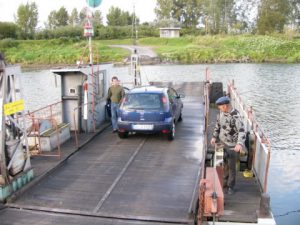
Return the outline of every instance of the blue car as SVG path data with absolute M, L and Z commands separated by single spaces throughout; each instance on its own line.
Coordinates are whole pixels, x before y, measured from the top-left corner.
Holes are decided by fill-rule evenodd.
M 145 86 L 143 87 L 135 88 L 126 93 L 120 106 L 118 121 L 118 134 L 120 138 L 127 138 L 129 132 L 144 133 L 154 133 L 161 132 L 167 135 L 169 140 L 173 140 L 175 136 L 175 128 L 177 121 L 182 121 L 182 112 L 183 104 L 181 98 L 185 97 L 178 94 L 173 88 L 167 87 Z

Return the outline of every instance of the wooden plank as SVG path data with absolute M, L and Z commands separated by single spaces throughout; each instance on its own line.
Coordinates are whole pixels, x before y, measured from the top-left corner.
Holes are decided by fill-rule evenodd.
M 225 195 L 225 215 L 219 218 L 219 221 L 245 222 L 257 223 L 257 215 L 256 213 L 259 208 L 260 201 L 260 197 L 261 193 L 257 184 L 255 178 L 247 178 L 243 177 L 242 172 L 239 172 L 237 176 L 236 191 L 233 195 Z

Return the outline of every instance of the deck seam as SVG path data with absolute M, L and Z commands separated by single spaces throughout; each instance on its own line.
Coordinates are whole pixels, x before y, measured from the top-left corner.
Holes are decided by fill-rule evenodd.
M 104 203 L 111 193 L 121 179 L 124 174 L 127 170 L 128 168 L 144 145 L 147 139 L 148 138 L 144 138 L 128 161 L 113 183 L 105 194 L 101 199 L 93 211 L 95 213 L 100 210 Z

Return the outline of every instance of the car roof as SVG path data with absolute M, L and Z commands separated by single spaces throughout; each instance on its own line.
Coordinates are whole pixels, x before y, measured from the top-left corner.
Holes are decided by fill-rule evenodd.
M 165 87 L 149 86 L 144 86 L 140 87 L 137 87 L 130 90 L 129 91 L 128 93 L 130 94 L 133 93 L 162 93 L 166 91 L 168 89 Z

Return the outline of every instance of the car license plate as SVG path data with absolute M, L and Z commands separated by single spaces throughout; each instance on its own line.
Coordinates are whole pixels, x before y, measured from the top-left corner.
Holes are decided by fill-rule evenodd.
M 135 130 L 153 130 L 153 124 L 134 124 L 136 125 L 132 125 L 132 128 Z

